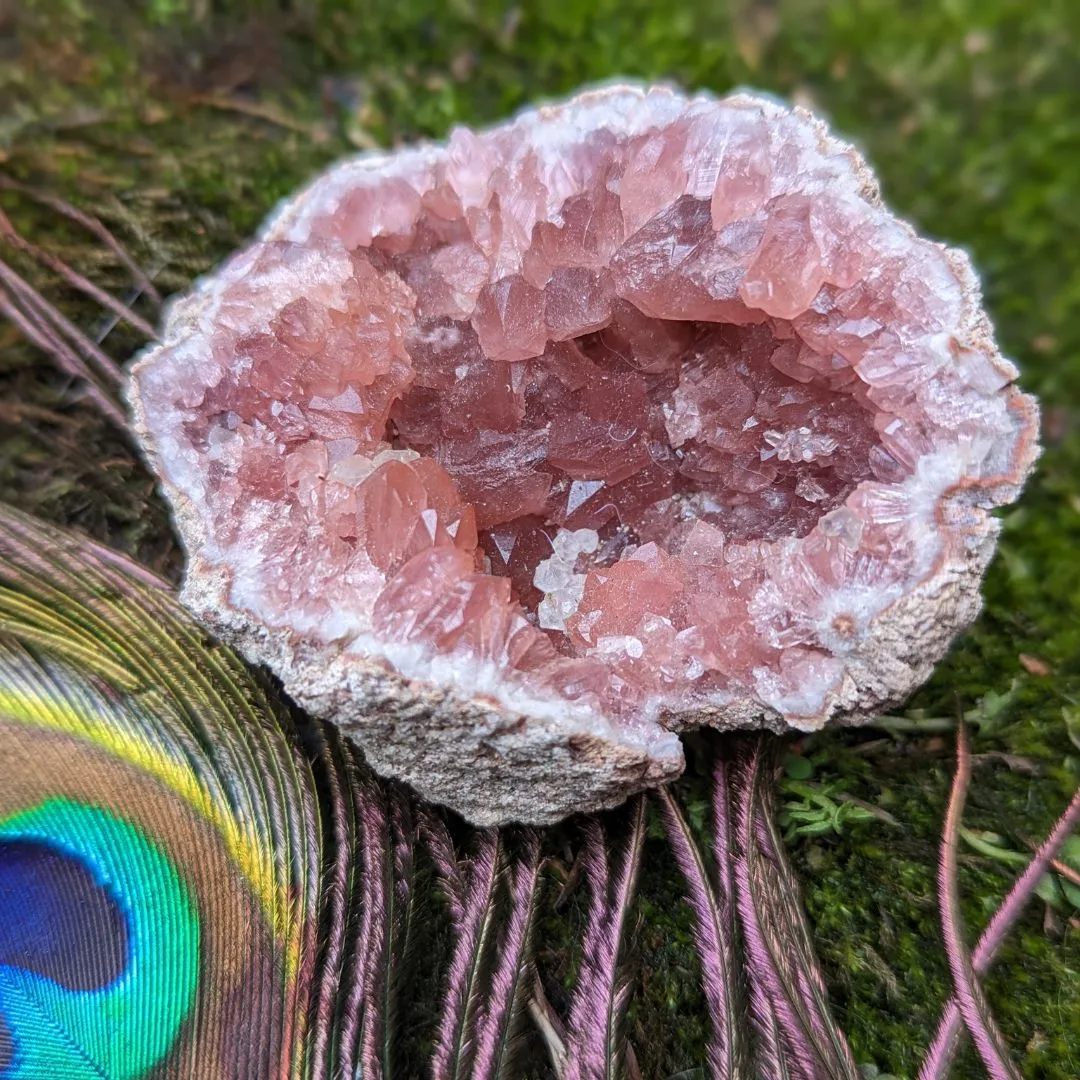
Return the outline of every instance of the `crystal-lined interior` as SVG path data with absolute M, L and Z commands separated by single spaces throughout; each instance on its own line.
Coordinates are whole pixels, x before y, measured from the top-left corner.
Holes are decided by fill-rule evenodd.
M 924 560 L 909 525 L 927 506 L 906 481 L 939 444 L 1004 422 L 997 404 L 971 413 L 943 403 L 993 394 L 1005 381 L 979 354 L 945 338 L 957 319 L 958 288 L 940 252 L 852 193 L 848 160 L 822 154 L 803 122 L 787 115 L 765 122 L 759 109 L 662 99 L 653 126 L 604 121 L 550 132 L 513 125 L 481 136 L 458 131 L 444 151 L 401 158 L 394 170 L 349 173 L 296 221 L 234 262 L 214 316 L 212 377 L 180 394 L 185 436 L 205 471 L 205 494 L 219 547 L 250 543 L 258 552 L 240 568 L 233 590 L 262 617 L 331 638 L 365 633 L 402 663 L 422 654 L 452 654 L 507 677 L 627 716 L 651 702 L 674 712 L 747 688 L 777 709 L 800 709 L 842 670 L 837 659 Z M 941 369 L 951 349 L 956 371 Z
M 534 581 L 538 563 L 553 556 L 553 541 L 562 530 L 597 532 L 592 550 L 578 552 L 577 566 L 607 566 L 649 541 L 674 551 L 696 520 L 717 527 L 730 542 L 804 535 L 876 469 L 895 478 L 901 470 L 879 446 L 871 412 L 806 364 L 811 357 L 787 324 L 771 321 L 743 326 L 650 319 L 625 301 L 615 301 L 616 311 L 607 325 L 567 341 L 547 343 L 541 356 L 509 362 L 487 358 L 470 323 L 443 319 L 420 324 L 408 347 L 417 374 L 411 388 L 391 407 L 388 436 L 396 448 L 415 450 L 441 464 L 473 509 L 489 571 L 512 578 L 515 595 L 532 613 L 540 603 L 542 581 Z M 542 611 L 540 625 L 558 629 L 560 618 Z

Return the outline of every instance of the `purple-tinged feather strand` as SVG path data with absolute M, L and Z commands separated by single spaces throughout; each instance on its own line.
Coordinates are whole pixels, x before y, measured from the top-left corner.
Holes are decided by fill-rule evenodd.
M 959 834 L 971 773 L 971 762 L 965 725 L 961 719 L 957 729 L 957 764 L 945 820 L 939 863 L 938 886 L 943 938 L 954 987 L 955 1000 L 978 1053 L 993 1080 L 1019 1080 L 1019 1074 L 1011 1062 L 1005 1041 L 996 1025 L 978 980 L 964 936 L 957 877 Z
M 740 994 L 737 977 L 736 931 L 731 909 L 731 893 L 715 888 L 700 851 L 670 787 L 659 789 L 657 794 L 669 842 L 687 885 L 687 899 L 693 910 L 695 918 L 694 938 L 702 968 L 703 986 L 711 1024 L 711 1036 L 706 1048 L 707 1062 L 713 1080 L 742 1080 L 750 1077 L 741 1018 Z M 726 801 L 726 790 L 717 790 L 716 797 Z M 727 860 L 726 849 L 722 857 Z
M 631 801 L 626 837 L 611 875 L 604 831 L 596 817 L 586 822 L 585 868 L 591 894 L 578 983 L 573 995 L 568 1023 L 566 1080 L 619 1080 L 628 1063 L 627 1042 L 624 1025 L 630 985 L 625 964 L 626 943 L 645 834 L 646 802 L 642 795 Z

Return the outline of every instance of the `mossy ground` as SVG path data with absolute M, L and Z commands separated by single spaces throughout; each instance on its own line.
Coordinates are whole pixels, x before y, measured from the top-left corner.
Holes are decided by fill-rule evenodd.
M 24 0 L 0 19 L 0 171 L 93 210 L 123 235 L 165 293 L 182 287 L 244 240 L 271 205 L 324 163 L 352 149 L 444 133 L 455 122 L 491 122 L 530 100 L 621 75 L 723 91 L 746 84 L 814 105 L 866 149 L 891 204 L 925 231 L 971 250 L 1003 343 L 1044 405 L 1046 453 L 1019 506 L 1006 512 L 1001 552 L 986 582 L 986 611 L 910 706 L 915 719 L 975 711 L 978 766 L 966 820 L 1016 850 L 1043 835 L 1080 779 L 1080 747 L 1070 739 L 1062 712 L 1080 706 L 1080 43 L 1080 7 L 1071 0 L 938 0 L 733 0 L 527 2 L 335 0 L 263 5 L 226 0 L 152 0 L 140 6 L 91 0 Z M 900 738 L 865 732 L 820 736 L 799 748 L 819 781 L 886 811 L 895 821 L 848 822 L 841 833 L 796 838 L 791 845 L 838 1013 L 861 1062 L 913 1077 L 946 993 L 947 975 L 938 936 L 933 867 L 952 763 L 948 736 L 916 732 Z M 180 566 L 164 510 L 130 447 L 7 325 L 0 322 L 0 496 L 51 519 L 77 524 L 174 575 Z M 988 982 L 991 1001 L 1027 1077 L 1061 1078 L 1080 1075 L 1080 934 L 1067 908 L 1045 919 L 1042 903 L 1033 905 Z M 644 1076 L 700 1075 L 704 1020 L 681 886 L 657 834 L 647 846 L 633 1026 Z M 74 226 L 20 197 L 3 195 L 0 205 L 21 232 L 123 293 L 123 273 Z M 961 871 L 969 936 L 981 929 L 1016 871 L 971 852 Z M 547 962 L 555 973 L 571 968 L 573 917 L 544 926 Z M 51 279 L 4 251 L 71 315 L 92 326 L 100 316 Z M 692 776 L 682 784 L 688 804 L 704 813 L 705 783 Z M 119 329 L 106 342 L 119 359 L 138 343 Z M 980 1076 L 976 1062 L 965 1057 L 957 1075 Z

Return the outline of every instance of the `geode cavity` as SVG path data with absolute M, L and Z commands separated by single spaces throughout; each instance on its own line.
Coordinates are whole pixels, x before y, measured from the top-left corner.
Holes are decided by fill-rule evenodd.
M 979 607 L 978 585 L 998 532 L 990 509 L 1014 499 L 1035 457 L 1035 406 L 996 349 L 967 257 L 916 235 L 883 207 L 865 163 L 807 113 L 748 96 L 688 99 L 670 91 L 615 88 L 585 94 L 483 133 L 455 129 L 448 142 L 338 164 L 277 211 L 257 241 L 171 307 L 163 340 L 135 366 L 129 394 L 140 438 L 170 500 L 189 558 L 183 599 L 205 623 L 276 672 L 297 701 L 348 730 L 376 766 L 479 822 L 542 821 L 606 805 L 682 769 L 677 729 L 689 725 L 815 729 L 834 716 L 857 723 L 917 687 Z

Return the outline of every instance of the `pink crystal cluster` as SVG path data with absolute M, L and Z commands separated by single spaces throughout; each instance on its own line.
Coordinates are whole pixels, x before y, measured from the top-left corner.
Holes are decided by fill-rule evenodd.
M 132 397 L 144 438 L 202 566 L 227 570 L 226 602 L 262 634 L 282 632 L 376 660 L 393 671 L 527 715 L 548 709 L 671 749 L 656 721 L 818 725 L 833 712 L 867 712 L 911 688 L 978 606 L 972 596 L 994 536 L 987 509 L 1014 497 L 1034 455 L 1034 405 L 1010 385 L 1016 371 L 996 353 L 966 258 L 920 238 L 883 208 L 862 161 L 806 114 L 745 96 L 720 101 L 615 87 L 528 114 L 484 134 L 457 129 L 446 143 L 340 164 L 282 209 L 256 242 L 175 310 L 165 342 L 136 368 Z

